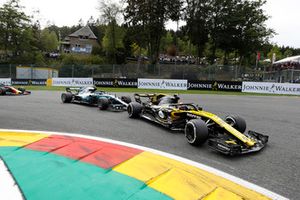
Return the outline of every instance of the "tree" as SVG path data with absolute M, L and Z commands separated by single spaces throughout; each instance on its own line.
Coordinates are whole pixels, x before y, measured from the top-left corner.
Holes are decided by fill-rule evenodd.
M 292 50 L 290 49 L 286 49 L 283 54 L 283 55 L 285 58 L 288 57 L 292 56 L 293 54 Z
M 249 56 L 254 53 L 259 49 L 262 48 L 262 45 L 268 43 L 269 38 L 274 34 L 273 30 L 266 27 L 265 23 L 269 17 L 265 15 L 264 11 L 262 7 L 266 2 L 265 0 L 247 1 L 241 1 L 237 5 L 238 14 L 235 15 L 237 19 L 236 28 L 237 29 L 235 33 L 233 43 L 234 47 L 237 51 L 240 56 L 242 62 L 243 57 Z
M 184 18 L 186 21 L 186 27 L 184 28 L 191 41 L 197 48 L 197 55 L 200 59 L 202 57 L 205 46 L 205 45 L 208 41 L 209 31 L 209 14 L 210 14 L 209 10 L 211 9 L 210 5 L 211 1 L 209 0 L 187 0 L 186 3 L 185 13 Z
M 174 43 L 174 39 L 171 33 L 172 32 L 167 31 L 166 35 L 161 38 L 160 50 L 165 53 L 169 47 L 173 45 Z
M 58 44 L 58 39 L 56 33 L 53 31 L 50 32 L 49 29 L 46 28 L 42 30 L 41 34 L 41 38 L 42 50 L 48 52 L 54 51 L 57 50 Z
M 276 60 L 274 61 L 279 60 L 283 58 L 283 56 L 280 50 L 280 49 L 276 44 L 267 55 L 267 57 L 271 60 L 273 60 L 273 54 L 275 54 L 275 58 Z
M 1 47 L 4 51 L 7 57 L 11 56 L 15 57 L 23 53 L 22 47 L 21 42 L 32 39 L 27 37 L 31 34 L 28 34 L 28 28 L 30 28 L 30 18 L 25 13 L 21 11 L 22 7 L 19 4 L 19 0 L 11 0 L 1 6 L 0 9 L 0 41 Z
M 123 28 L 122 27 L 113 25 L 114 26 L 107 26 L 105 33 L 105 36 L 103 37 L 102 44 L 103 48 L 110 59 L 111 60 L 115 63 L 116 63 L 116 58 L 118 51 L 118 49 L 124 48 L 123 39 L 125 35 L 125 32 Z
M 140 31 L 136 34 L 141 34 L 145 37 L 143 38 L 144 44 L 138 44 L 142 46 L 146 45 L 147 47 L 151 63 L 154 64 L 157 62 L 160 48 L 161 37 L 163 36 L 164 32 L 164 26 L 166 21 L 170 19 L 175 21 L 180 19 L 182 4 L 182 0 L 123 0 L 127 5 L 124 16 L 127 26 L 135 28 Z
M 105 0 L 101 0 L 100 2 L 100 6 L 99 8 L 103 22 L 103 23 L 107 24 L 107 29 L 106 27 L 105 35 L 102 42 L 103 46 L 103 47 L 106 52 L 112 59 L 113 63 L 116 63 L 117 49 L 117 48 L 122 47 L 123 47 L 123 43 L 124 34 L 120 28 L 117 23 L 118 17 L 121 11 L 121 9 L 119 5 L 115 3 L 107 2 Z

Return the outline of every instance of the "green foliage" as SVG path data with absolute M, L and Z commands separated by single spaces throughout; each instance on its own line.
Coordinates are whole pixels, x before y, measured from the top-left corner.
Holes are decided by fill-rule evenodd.
M 267 55 L 267 56 L 271 61 L 273 57 L 273 53 L 274 55 L 275 53 L 276 59 L 275 61 L 279 60 L 283 58 L 283 56 L 281 52 L 279 47 L 276 45 L 275 45 Z
M 179 54 L 188 55 L 198 56 L 197 55 L 197 50 L 196 46 L 192 44 L 190 40 L 185 38 L 184 39 L 178 38 L 177 41 L 178 48 Z
M 146 44 L 151 62 L 154 65 L 157 61 L 160 48 L 161 37 L 163 36 L 165 22 L 170 19 L 173 20 L 177 20 L 180 18 L 181 10 L 183 3 L 181 0 L 144 0 L 140 1 L 134 0 L 123 0 L 128 5 L 125 9 L 125 19 L 127 26 L 133 27 L 137 29 L 136 35 L 142 34 L 144 43 L 138 45 L 142 45 Z
M 131 55 L 135 56 L 136 57 L 140 56 L 141 55 L 147 55 L 147 50 L 143 48 L 142 48 L 136 43 L 134 42 L 130 45 L 131 49 Z
M 285 49 L 283 56 L 285 57 L 289 57 L 293 55 L 293 53 L 291 49 L 287 49 L 286 51 Z
M 208 21 L 211 7 L 210 6 L 210 1 L 202 0 L 187 0 L 187 5 L 185 9 L 185 19 L 187 24 L 186 26 L 186 30 L 187 34 L 190 39 L 190 40 L 197 48 L 197 55 L 198 57 L 202 57 L 204 49 L 205 49 L 205 45 L 208 41 L 209 37 L 209 25 Z
M 103 49 L 106 53 L 108 60 L 113 63 L 117 63 L 117 61 L 124 60 L 125 62 L 125 59 L 119 59 L 121 54 L 124 55 L 123 50 L 119 50 L 124 48 L 123 39 L 125 35 L 125 33 L 124 29 L 117 24 L 118 15 L 120 14 L 121 10 L 120 6 L 118 4 L 109 2 L 110 1 L 101 0 L 100 3 L 100 9 L 102 19 L 105 24 L 108 24 L 105 30 L 105 34 L 102 40 L 102 45 Z
M 99 64 L 103 64 L 104 62 L 103 58 L 100 57 L 95 55 L 79 55 L 67 54 L 63 54 L 62 57 L 62 65 L 72 65 L 77 64 L 84 65 Z
M 15 58 L 24 52 L 24 49 L 21 48 L 27 46 L 22 44 L 23 42 L 27 42 L 28 38 L 30 35 L 27 30 L 29 27 L 30 18 L 23 12 L 21 7 L 19 4 L 19 0 L 11 0 L 1 6 L 0 9 L 0 48 L 3 49 L 7 57 Z
M 46 62 L 44 56 L 41 52 L 38 52 L 35 56 L 35 63 L 34 61 L 35 65 L 40 66 L 46 66 Z
M 53 31 L 50 32 L 49 29 L 46 28 L 42 30 L 41 34 L 41 38 L 42 50 L 48 52 L 54 51 L 57 50 L 58 46 L 58 39 L 56 33 Z
M 161 38 L 160 50 L 165 53 L 166 53 L 169 47 L 173 45 L 174 45 L 174 38 L 171 33 L 170 31 L 167 31 L 166 35 Z
M 187 6 L 185 10 L 185 18 L 187 22 L 186 31 L 193 44 L 197 45 L 198 57 L 202 56 L 204 52 L 205 44 L 209 42 L 210 63 L 215 63 L 216 53 L 217 49 L 221 49 L 224 53 L 224 62 L 227 62 L 229 53 L 236 51 L 240 57 L 248 56 L 259 49 L 263 44 L 268 42 L 269 37 L 273 35 L 273 30 L 266 28 L 265 23 L 268 18 L 264 13 L 262 7 L 265 3 L 265 0 L 257 0 L 253 1 L 243 0 L 187 0 Z
M 112 54 L 116 53 L 116 49 L 119 48 L 124 48 L 123 39 L 125 35 L 125 32 L 123 28 L 115 24 L 114 24 L 112 25 L 107 26 L 105 33 L 105 36 L 103 37 L 102 44 L 104 51 L 108 53 L 108 54 Z

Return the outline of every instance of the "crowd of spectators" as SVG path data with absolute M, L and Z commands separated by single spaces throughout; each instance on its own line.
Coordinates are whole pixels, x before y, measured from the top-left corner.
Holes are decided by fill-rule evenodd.
M 300 69 L 300 63 L 298 62 L 285 62 L 287 63 L 283 63 L 273 64 L 271 70 L 272 71 L 276 71 L 290 69 Z
M 165 54 L 161 54 L 159 57 L 159 63 L 162 64 L 196 64 L 196 62 L 197 58 L 193 56 L 187 56 L 183 55 L 179 56 L 170 56 Z

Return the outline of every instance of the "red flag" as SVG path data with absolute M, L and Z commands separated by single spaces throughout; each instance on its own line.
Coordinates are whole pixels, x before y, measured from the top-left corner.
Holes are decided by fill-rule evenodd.
M 260 52 L 257 52 L 257 60 L 259 61 L 261 57 Z

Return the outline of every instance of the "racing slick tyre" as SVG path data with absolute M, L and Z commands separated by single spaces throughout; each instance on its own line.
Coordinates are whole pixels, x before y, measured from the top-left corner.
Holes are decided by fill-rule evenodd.
M 130 118 L 139 118 L 142 111 L 143 106 L 140 104 L 136 102 L 133 102 L 129 103 L 129 104 L 127 108 L 127 111 L 129 115 Z
M 208 138 L 208 130 L 207 126 L 205 122 L 199 119 L 195 119 L 188 121 L 186 125 L 184 130 L 185 134 L 185 138 L 186 137 L 189 144 L 196 146 L 200 145 L 204 143 L 205 143 Z
M 121 96 L 121 100 L 128 104 L 132 101 L 130 96 Z
M 244 133 L 246 129 L 246 123 L 244 119 L 239 116 L 235 115 L 230 115 L 225 118 L 225 121 L 237 130 L 242 133 Z
M 0 95 L 5 95 L 6 93 L 6 88 L 0 88 Z
M 62 102 L 65 103 L 70 103 L 72 101 L 73 95 L 70 93 L 62 93 L 61 98 Z
M 99 98 L 98 101 L 98 108 L 101 110 L 107 110 L 109 106 L 109 102 L 107 98 Z

